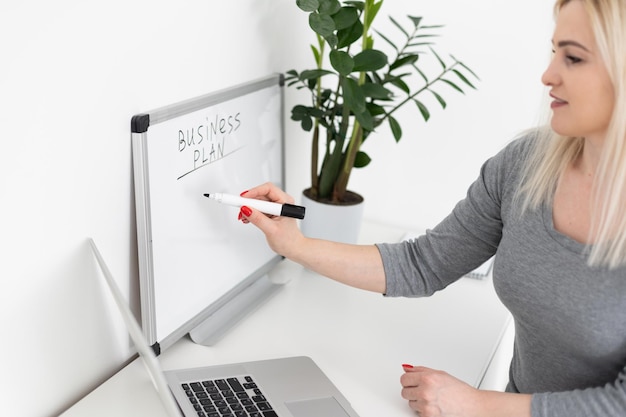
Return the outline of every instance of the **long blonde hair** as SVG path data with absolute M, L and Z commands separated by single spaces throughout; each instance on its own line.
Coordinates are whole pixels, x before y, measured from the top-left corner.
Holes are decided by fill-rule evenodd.
M 626 2 L 618 0 L 556 0 L 553 13 L 558 14 L 563 6 L 571 1 L 581 1 L 589 15 L 596 42 L 616 92 L 613 114 L 610 121 L 595 179 L 593 191 L 592 226 L 589 241 L 594 243 L 590 248 L 588 264 L 592 266 L 606 266 L 613 268 L 626 265 Z M 576 137 L 564 137 L 547 128 L 539 130 L 535 143 L 535 147 L 526 163 L 519 195 L 522 201 L 522 209 L 536 208 L 545 202 L 551 202 L 558 181 L 567 166 L 578 157 L 584 146 L 584 138 Z

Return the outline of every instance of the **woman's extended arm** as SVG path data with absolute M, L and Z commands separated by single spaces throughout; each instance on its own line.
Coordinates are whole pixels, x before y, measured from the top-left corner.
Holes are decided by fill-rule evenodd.
M 306 267 L 311 270 L 345 284 L 358 288 L 380 293 L 384 293 L 386 288 L 385 277 L 382 260 L 378 249 L 373 245 L 352 245 L 305 237 L 298 228 L 295 220 L 287 217 L 270 217 L 256 210 L 246 207 L 242 207 L 241 213 L 243 221 L 248 221 L 258 227 L 265 235 L 269 245 L 275 252 Z M 272 184 L 267 183 L 246 191 L 243 195 L 248 198 L 262 199 L 280 203 L 293 203 L 293 198 Z

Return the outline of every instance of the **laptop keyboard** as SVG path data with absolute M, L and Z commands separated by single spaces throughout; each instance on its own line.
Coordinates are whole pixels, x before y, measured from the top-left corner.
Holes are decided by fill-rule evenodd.
M 197 413 L 198 417 L 279 417 L 256 384 L 251 376 L 242 376 L 229 378 L 182 383 L 182 387 Z

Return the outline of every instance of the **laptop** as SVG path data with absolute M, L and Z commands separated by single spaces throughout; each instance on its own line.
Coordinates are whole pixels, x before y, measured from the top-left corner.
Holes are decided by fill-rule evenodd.
M 314 362 L 306 356 L 291 357 L 185 369 L 163 371 L 154 352 L 146 340 L 140 327 L 115 281 L 93 239 L 89 239 L 91 247 L 117 306 L 122 316 L 132 340 L 145 365 L 168 416 L 173 417 L 359 417 L 348 401 Z

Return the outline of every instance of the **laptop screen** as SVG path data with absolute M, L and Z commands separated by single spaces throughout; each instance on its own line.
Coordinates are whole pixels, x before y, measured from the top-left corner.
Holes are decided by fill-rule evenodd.
M 142 332 L 140 327 L 133 314 L 126 299 L 125 299 L 93 239 L 89 238 L 89 242 L 111 294 L 127 328 L 129 334 L 149 374 L 167 413 L 171 417 L 183 417 L 168 387 L 162 370 L 154 352 L 147 342 Z

